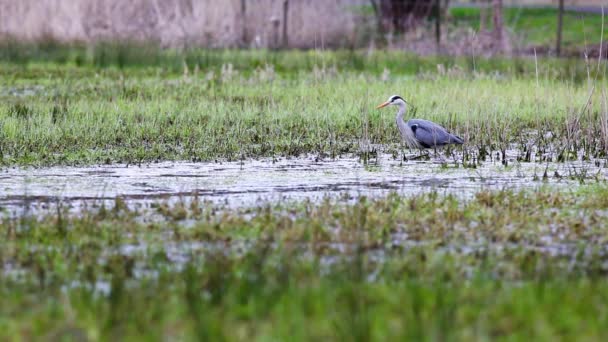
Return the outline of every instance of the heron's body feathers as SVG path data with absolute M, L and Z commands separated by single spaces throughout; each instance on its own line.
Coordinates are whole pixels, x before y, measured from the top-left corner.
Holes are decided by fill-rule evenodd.
M 429 148 L 438 147 L 450 144 L 463 144 L 463 139 L 450 133 L 443 127 L 431 121 L 420 119 L 412 119 L 407 122 L 405 126 L 411 130 L 412 135 L 405 133 L 409 137 L 404 137 L 405 139 L 413 137 L 419 146 L 416 147 Z M 402 136 L 404 135 L 402 131 Z

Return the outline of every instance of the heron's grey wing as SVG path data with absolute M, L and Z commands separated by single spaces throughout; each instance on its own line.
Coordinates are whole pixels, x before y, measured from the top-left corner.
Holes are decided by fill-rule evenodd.
M 421 145 L 426 148 L 441 146 L 451 143 L 460 143 L 454 138 L 458 138 L 448 133 L 446 129 L 439 125 L 427 120 L 416 119 L 408 120 L 408 125 L 413 131 L 416 138 Z

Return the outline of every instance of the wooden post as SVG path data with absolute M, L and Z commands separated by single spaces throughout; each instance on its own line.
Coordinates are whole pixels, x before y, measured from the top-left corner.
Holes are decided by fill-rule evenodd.
M 242 27 L 241 38 L 241 43 L 243 47 L 246 47 L 248 40 L 247 34 L 246 5 L 246 0 L 241 0 L 241 18 L 242 24 L 241 22 Z
M 503 19 L 502 12 L 503 4 L 502 0 L 493 0 L 493 33 L 495 42 L 497 47 L 498 47 L 498 51 L 502 52 L 504 48 L 503 35 Z
M 481 0 L 480 7 L 480 32 L 485 32 L 487 28 L 486 27 L 488 19 L 488 10 L 489 0 Z
M 273 16 L 270 19 L 271 24 L 272 28 L 272 35 L 271 48 L 274 49 L 278 49 L 280 44 L 279 40 L 280 20 L 279 18 Z
M 288 44 L 288 14 L 289 0 L 284 0 L 283 5 L 283 20 L 282 41 L 282 46 L 284 49 L 287 48 Z
M 564 0 L 559 0 L 559 7 L 558 14 L 557 29 L 556 50 L 556 56 L 560 56 L 561 52 L 562 30 L 563 22 L 564 4 Z
M 385 35 L 383 21 L 382 7 L 378 4 L 376 0 L 370 0 L 375 16 L 377 28 L 377 33 L 376 42 L 383 46 Z
M 436 44 L 437 54 L 440 54 L 441 42 L 441 0 L 436 0 L 435 3 L 436 18 L 435 25 L 435 34 Z

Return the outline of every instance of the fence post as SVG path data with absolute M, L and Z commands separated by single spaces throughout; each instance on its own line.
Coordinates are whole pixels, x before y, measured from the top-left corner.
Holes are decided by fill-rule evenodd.
M 503 15 L 502 11 L 503 7 L 503 0 L 493 0 L 493 33 L 495 44 L 497 48 L 497 52 L 504 52 L 503 21 Z
M 279 48 L 279 44 L 280 44 L 279 40 L 280 20 L 280 19 L 274 16 L 270 18 L 270 20 L 272 28 L 272 35 L 271 48 L 275 50 Z
M 564 0 L 559 0 L 558 18 L 557 25 L 557 29 L 556 50 L 556 55 L 560 57 L 561 51 L 562 32 L 563 20 L 564 4 Z
M 439 56 L 441 49 L 441 44 L 440 46 L 441 38 L 441 0 L 436 0 L 435 3 L 436 18 L 435 25 L 435 33 L 436 45 L 437 53 Z
M 243 47 L 246 47 L 247 43 L 247 27 L 246 4 L 246 0 L 241 0 L 241 18 L 242 24 L 241 22 L 242 27 L 241 38 L 241 43 Z
M 283 21 L 282 42 L 282 46 L 284 49 L 288 47 L 288 14 L 289 0 L 284 0 L 283 5 Z

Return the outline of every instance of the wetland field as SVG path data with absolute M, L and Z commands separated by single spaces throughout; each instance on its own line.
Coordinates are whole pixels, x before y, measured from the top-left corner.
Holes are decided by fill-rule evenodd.
M 603 60 L 416 57 L 394 51 L 307 51 L 155 50 L 148 46 L 18 46 L 3 46 L 0 65 L 0 340 L 357 340 L 605 340 L 608 336 L 608 101 Z M 411 104 L 406 116 L 433 120 L 465 139 L 465 145 L 423 153 L 402 147 L 393 109 L 374 109 L 392 94 L 402 95 Z

